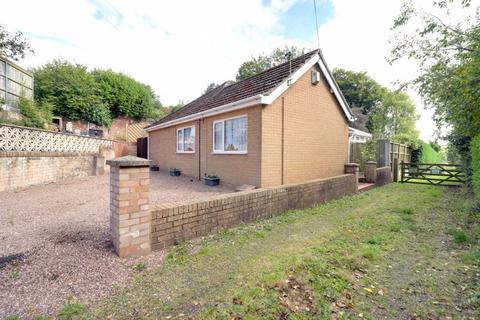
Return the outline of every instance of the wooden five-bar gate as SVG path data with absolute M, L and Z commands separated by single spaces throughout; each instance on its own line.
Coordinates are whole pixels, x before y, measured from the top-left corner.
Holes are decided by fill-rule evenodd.
M 401 183 L 408 183 L 423 184 L 445 186 L 461 186 L 465 184 L 465 173 L 462 165 L 454 164 L 441 164 L 419 163 L 413 163 L 401 162 Z

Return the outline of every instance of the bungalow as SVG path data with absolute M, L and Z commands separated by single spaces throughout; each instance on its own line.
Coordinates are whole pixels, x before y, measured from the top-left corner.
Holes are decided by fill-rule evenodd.
M 208 92 L 175 112 L 168 115 L 147 128 L 149 158 L 163 169 L 175 167 L 181 169 L 182 173 L 199 179 L 206 175 L 217 175 L 223 183 L 236 186 L 243 184 L 264 187 L 298 182 L 339 175 L 344 172 L 344 164 L 348 161 L 349 123 L 355 119 L 350 109 L 326 64 L 320 51 L 315 50 L 239 82 L 228 82 Z

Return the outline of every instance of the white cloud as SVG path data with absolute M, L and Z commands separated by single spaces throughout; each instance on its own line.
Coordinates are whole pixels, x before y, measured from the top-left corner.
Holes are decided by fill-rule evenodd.
M 227 2 L 222 0 L 180 2 L 134 1 L 94 1 L 101 6 L 103 20 L 94 19 L 98 8 L 94 2 L 53 0 L 37 1 L 18 0 L 9 2 L 0 13 L 0 22 L 12 30 L 20 29 L 27 35 L 36 53 L 20 63 L 28 67 L 37 66 L 55 58 L 64 58 L 93 67 L 110 68 L 128 73 L 153 87 L 164 103 L 176 103 L 179 99 L 192 100 L 211 82 L 222 82 L 233 78 L 240 63 L 255 54 L 285 43 L 285 39 L 270 34 L 278 21 L 278 14 L 292 4 L 277 4 L 271 7 L 264 7 L 260 1 L 252 0 Z M 21 16 L 10 13 L 22 12 Z M 66 43 L 53 39 L 64 39 Z
M 398 88 L 397 82 L 402 83 L 412 81 L 418 74 L 418 63 L 404 59 L 391 65 L 386 60 L 389 55 L 390 46 L 388 41 L 393 37 L 391 28 L 404 0 L 390 0 L 386 1 L 374 0 L 353 1 L 349 0 L 334 0 L 335 16 L 323 26 L 319 28 L 321 46 L 327 61 L 331 67 L 341 67 L 347 69 L 359 71 L 366 71 L 375 79 L 382 84 L 394 88 Z M 432 119 L 433 109 L 425 109 L 420 97 L 414 89 L 409 89 L 409 93 L 416 104 L 418 113 L 420 117 L 416 124 L 422 139 L 427 141 L 433 139 L 436 126 Z M 415 6 L 427 12 L 435 12 L 431 1 L 416 0 Z M 460 17 L 466 13 L 461 10 L 451 11 L 453 21 L 460 21 Z M 472 7 L 478 4 L 478 0 L 473 0 Z M 416 27 L 409 30 L 414 32 Z
M 4 3 L 0 12 L 0 22 L 13 31 L 18 29 L 27 34 L 36 53 L 20 63 L 26 67 L 35 67 L 60 56 L 92 67 L 110 68 L 130 74 L 141 81 L 152 86 L 165 104 L 175 103 L 181 99 L 188 101 L 197 97 L 210 82 L 221 82 L 234 78 L 239 65 L 252 55 L 270 51 L 277 46 L 282 46 L 287 43 L 309 48 L 317 47 L 316 37 L 306 43 L 298 40 L 286 39 L 278 34 L 280 15 L 290 8 L 297 0 L 272 0 L 269 6 L 263 5 L 261 0 L 226 1 L 220 0 L 203 1 L 93 0 L 66 1 L 61 0 L 17 0 Z M 320 30 L 320 44 L 331 67 L 337 66 L 355 70 L 365 70 L 383 84 L 389 84 L 396 80 L 408 80 L 414 77 L 416 69 L 414 65 L 406 63 L 389 66 L 385 60 L 388 50 L 389 29 L 400 5 L 401 0 L 366 0 L 362 1 L 334 0 L 335 14 Z M 423 116 L 419 123 L 423 138 L 428 139 L 433 129 L 428 113 L 418 109 Z M 306 17 L 306 23 L 313 24 L 312 17 Z

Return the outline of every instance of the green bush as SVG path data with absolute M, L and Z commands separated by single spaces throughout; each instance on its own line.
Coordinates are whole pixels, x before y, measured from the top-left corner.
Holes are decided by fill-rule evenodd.
M 112 125 L 112 120 L 109 109 L 102 103 L 99 103 L 95 105 L 90 105 L 84 106 L 80 113 L 81 115 L 81 119 L 85 121 L 103 125 L 109 127 Z
M 127 75 L 109 70 L 99 70 L 89 71 L 86 66 L 62 60 L 55 60 L 35 70 L 34 75 L 35 79 L 34 88 L 35 101 L 39 103 L 49 103 L 53 106 L 55 114 L 69 120 L 79 120 L 91 122 L 99 125 L 110 126 L 113 118 L 120 116 L 127 116 L 138 120 L 157 119 L 163 116 L 164 112 L 160 102 L 151 87 L 140 82 Z
M 52 121 L 52 109 L 51 105 L 47 104 L 35 104 L 31 101 L 21 97 L 19 105 L 20 111 L 24 118 L 23 121 L 23 125 L 28 126 L 26 127 L 44 128 L 49 125 Z
M 422 162 L 422 155 L 423 151 L 420 143 L 420 146 L 418 146 L 412 149 L 411 154 L 411 163 L 418 163 Z
M 472 178 L 473 190 L 476 196 L 476 198 L 480 200 L 480 135 L 478 136 L 477 136 L 471 140 L 471 157 L 472 157 L 471 161 L 472 171 L 473 171 Z
M 97 94 L 103 103 L 115 118 L 122 115 L 140 120 L 150 118 L 158 109 L 155 93 L 149 86 L 139 82 L 127 75 L 109 70 L 100 70 L 96 69 L 92 74 L 98 87 Z

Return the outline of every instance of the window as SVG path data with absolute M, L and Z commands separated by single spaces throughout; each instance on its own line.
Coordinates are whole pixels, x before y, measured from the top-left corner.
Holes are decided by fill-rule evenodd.
M 213 136 L 214 140 L 213 147 L 215 153 L 247 153 L 248 131 L 248 120 L 247 116 L 243 116 L 239 117 L 213 122 Z
M 187 128 L 183 128 L 177 129 L 177 152 L 182 153 L 194 153 L 195 151 L 195 127 L 185 127 Z

